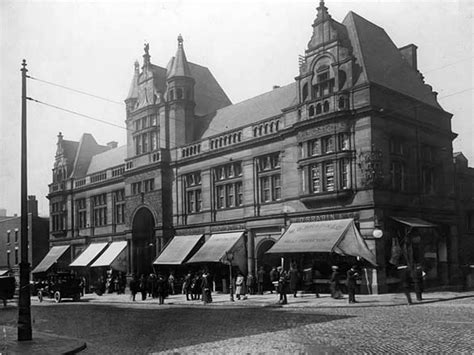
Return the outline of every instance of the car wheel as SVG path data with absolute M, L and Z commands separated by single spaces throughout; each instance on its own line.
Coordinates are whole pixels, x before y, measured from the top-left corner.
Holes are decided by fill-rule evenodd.
M 54 298 L 56 303 L 60 303 L 61 301 L 61 295 L 60 291 L 56 291 L 54 294 Z
M 37 295 L 39 302 L 42 302 L 43 300 L 43 296 L 42 291 L 38 291 Z

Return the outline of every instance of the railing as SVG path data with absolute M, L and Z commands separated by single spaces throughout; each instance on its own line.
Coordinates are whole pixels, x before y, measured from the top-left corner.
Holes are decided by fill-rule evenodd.
M 282 127 L 281 126 L 281 122 L 279 118 L 275 118 L 270 120 L 269 120 L 256 124 L 252 126 L 253 136 L 254 137 L 259 137 L 275 133 L 279 131 Z
M 184 158 L 197 155 L 201 152 L 201 144 L 199 143 L 197 143 L 192 145 L 180 148 L 181 152 L 181 157 Z
M 214 137 L 209 139 L 209 146 L 211 151 L 216 150 L 222 147 L 226 147 L 241 142 L 243 136 L 242 131 L 238 131 L 236 132 L 232 132 L 220 135 L 221 136 Z

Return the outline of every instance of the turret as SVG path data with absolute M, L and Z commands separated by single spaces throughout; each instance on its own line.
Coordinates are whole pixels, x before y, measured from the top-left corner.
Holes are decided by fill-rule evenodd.
M 125 100 L 127 114 L 131 112 L 134 108 L 136 104 L 138 97 L 138 87 L 139 69 L 139 65 L 138 61 L 135 61 L 134 68 L 134 74 L 130 87 L 128 94 Z

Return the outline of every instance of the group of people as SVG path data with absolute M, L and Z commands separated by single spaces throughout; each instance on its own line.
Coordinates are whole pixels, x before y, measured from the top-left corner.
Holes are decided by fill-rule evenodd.
M 355 297 L 357 281 L 360 277 L 359 273 L 356 266 L 352 266 L 346 273 L 346 283 L 348 295 L 348 303 L 357 303 Z M 330 279 L 330 287 L 331 297 L 335 299 L 341 299 L 342 297 L 341 283 L 342 277 L 338 266 L 334 265 L 332 268 L 332 273 Z
M 152 273 L 146 277 L 143 273 L 139 279 L 136 275 L 132 275 L 132 279 L 130 281 L 129 286 L 132 298 L 132 302 L 136 300 L 136 295 L 141 292 L 141 297 L 142 301 L 146 301 L 147 296 L 154 299 L 159 298 L 159 304 L 164 304 L 164 299 L 168 296 L 170 289 L 169 284 L 163 275 L 160 273 L 156 274 Z
M 207 270 L 203 270 L 195 273 L 194 274 L 189 271 L 184 278 L 183 284 L 182 293 L 186 295 L 186 301 L 195 300 L 200 300 L 201 298 L 204 303 L 212 303 L 212 297 L 211 293 L 212 287 L 212 282 L 210 274 Z

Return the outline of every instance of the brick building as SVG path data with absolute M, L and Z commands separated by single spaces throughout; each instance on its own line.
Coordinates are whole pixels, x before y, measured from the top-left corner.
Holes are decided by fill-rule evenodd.
M 417 68 L 417 48 L 413 43 L 398 49 L 383 29 L 350 11 L 342 22 L 334 21 L 321 1 L 313 25 L 313 31 L 293 83 L 233 105 L 208 68 L 188 61 L 184 51 L 183 38 L 179 35 L 177 52 L 165 68 L 152 64 L 148 44 L 145 48 L 142 67 L 137 61 L 126 103 L 127 144 L 118 148 L 115 143 L 100 146 L 90 134 L 84 134 L 79 142 L 67 141 L 60 133 L 49 196 L 51 211 L 51 245 L 71 245 L 71 259 L 76 258 L 90 243 L 126 241 L 126 272 L 147 273 L 153 261 L 174 236 L 204 236 L 204 246 L 227 231 L 235 237 L 231 244 L 241 240 L 245 259 L 236 261 L 241 268 L 251 270 L 280 262 L 280 255 L 266 253 L 293 223 L 313 223 L 311 232 L 316 244 L 322 236 L 319 221 L 350 220 L 376 259 L 378 268 L 366 268 L 366 281 L 376 293 L 389 289 L 396 263 L 389 263 L 400 241 L 407 251 L 405 257 L 409 262 L 424 264 L 431 282 L 446 284 L 458 274 L 458 222 L 455 211 L 454 182 L 451 117 L 438 103 L 436 95 Z M 299 253 L 285 255 L 301 265 L 316 260 L 322 265 L 342 261 L 335 257 Z M 215 261 L 223 261 L 224 255 L 214 255 Z
M 5 212 L 5 216 L 0 216 L 0 269 L 5 270 L 13 270 L 18 276 L 19 270 L 19 264 L 21 257 L 21 217 L 17 216 L 7 216 Z M 28 230 L 29 260 L 31 268 L 34 268 L 43 258 L 47 254 L 49 247 L 49 218 L 38 217 L 38 203 L 35 196 L 28 196 Z

